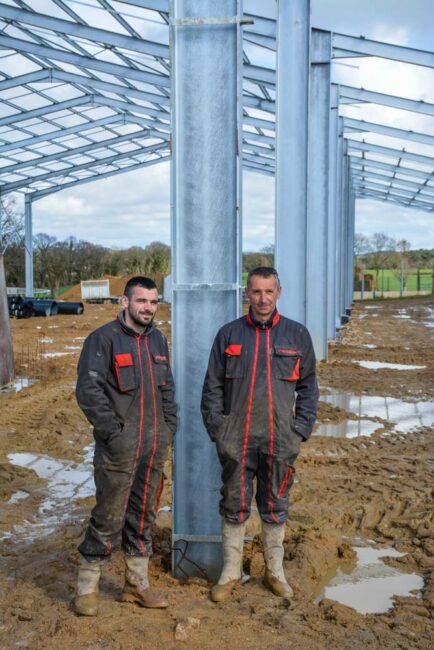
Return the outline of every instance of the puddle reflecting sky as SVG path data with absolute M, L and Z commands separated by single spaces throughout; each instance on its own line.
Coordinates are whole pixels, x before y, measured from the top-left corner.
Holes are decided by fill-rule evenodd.
M 387 369 L 408 370 L 412 370 L 423 369 L 427 367 L 424 365 L 416 365 L 402 364 L 383 362 L 364 360 L 354 360 L 353 362 L 357 364 L 362 367 L 370 369 Z
M 361 418 L 366 417 L 377 417 L 396 424 L 395 431 L 406 432 L 416 428 L 424 426 L 428 427 L 434 425 L 434 402 L 418 402 L 412 403 L 389 397 L 377 396 L 358 396 L 339 391 L 335 391 L 321 396 L 321 400 L 356 414 Z M 351 420 L 343 423 L 350 425 L 350 431 L 354 429 L 354 424 Z M 327 426 L 339 428 L 339 424 L 329 425 Z M 340 436 L 345 435 L 341 433 L 335 433 Z M 322 435 L 334 435 L 330 433 Z M 376 423 L 376 427 L 381 426 Z M 362 435 L 371 435 L 366 433 Z
M 36 380 L 34 379 L 30 379 L 26 377 L 17 377 L 11 385 L 4 387 L 0 389 L 0 394 L 4 393 L 17 392 L 25 388 L 27 388 L 34 384 Z
M 422 577 L 414 573 L 403 573 L 397 569 L 389 566 L 380 559 L 386 556 L 393 557 L 400 557 L 404 555 L 392 548 L 375 549 L 371 547 L 354 547 L 357 554 L 357 563 L 355 568 L 348 572 L 340 569 L 335 577 L 331 580 L 317 600 L 317 603 L 324 598 L 331 599 L 353 608 L 362 614 L 387 612 L 393 605 L 393 596 L 411 596 L 412 590 L 422 590 L 424 583 Z
M 94 494 L 93 467 L 92 463 L 93 455 L 93 443 L 85 448 L 85 456 L 83 462 L 78 464 L 71 461 L 54 459 L 50 457 L 31 453 L 16 453 L 7 455 L 11 464 L 35 470 L 39 477 L 47 480 L 47 497 L 40 505 L 36 515 L 36 520 L 31 522 L 26 521 L 14 527 L 12 532 L 30 540 L 36 536 L 44 536 L 53 532 L 60 522 L 68 518 L 69 514 L 69 505 L 73 499 L 83 498 Z M 10 537 L 13 533 L 9 533 L 4 537 Z
M 380 423 L 364 419 L 360 419 L 358 420 L 347 420 L 337 423 L 320 423 L 317 430 L 313 433 L 315 435 L 349 438 L 354 438 L 360 436 L 370 436 L 378 429 L 383 427 Z

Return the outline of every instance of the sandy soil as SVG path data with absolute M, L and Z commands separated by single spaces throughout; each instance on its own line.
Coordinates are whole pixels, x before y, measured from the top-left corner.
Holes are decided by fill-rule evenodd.
M 244 568 L 252 578 L 237 589 L 233 600 L 218 606 L 210 602 L 205 580 L 176 581 L 170 574 L 170 512 L 159 512 L 151 570 L 153 582 L 168 595 L 171 605 L 167 611 L 152 611 L 119 602 L 123 567 L 121 553 L 116 551 L 102 579 L 100 615 L 95 619 L 77 618 L 71 609 L 78 555 L 75 549 L 83 533 L 93 497 L 63 500 L 56 525 L 44 533 L 44 514 L 40 507 L 47 500 L 47 483 L 30 468 L 8 463 L 8 454 L 28 452 L 81 463 L 84 447 L 91 442 L 91 431 L 74 400 L 75 367 L 82 342 L 88 332 L 113 317 L 117 308 L 112 305 L 90 305 L 83 315 L 12 321 L 18 375 L 37 378 L 37 383 L 16 393 L 0 394 L 0 530 L 4 559 L 0 582 L 0 648 L 127 650 L 143 648 L 271 648 L 292 649 L 431 648 L 434 628 L 433 428 L 425 426 L 405 433 L 393 433 L 394 424 L 380 415 L 370 415 L 379 427 L 371 437 L 342 438 L 315 436 L 304 446 L 297 467 L 298 481 L 292 492 L 292 513 L 286 529 L 285 570 L 296 594 L 291 602 L 275 598 L 262 587 L 263 563 L 257 521 L 253 516 L 248 529 L 253 540 L 246 543 Z M 432 322 L 434 301 L 427 298 L 356 305 L 350 324 L 341 330 L 339 341 L 330 347 L 329 362 L 320 364 L 319 372 L 323 398 L 320 405 L 320 421 L 334 424 L 359 418 L 357 414 L 323 401 L 332 390 L 344 390 L 360 396 L 389 396 L 411 402 L 426 402 L 434 400 L 434 354 Z M 327 598 L 316 604 L 316 597 L 341 564 L 355 564 L 354 539 L 364 539 L 402 551 L 403 557 L 386 559 L 387 564 L 420 574 L 426 583 L 420 597 L 398 597 L 388 613 L 364 615 Z M 358 366 L 354 359 L 426 366 L 419 370 L 371 369 Z M 169 335 L 169 309 L 162 305 L 158 315 L 163 330 Z M 160 505 L 170 505 L 170 477 Z M 69 353 L 62 356 L 46 356 L 55 352 Z

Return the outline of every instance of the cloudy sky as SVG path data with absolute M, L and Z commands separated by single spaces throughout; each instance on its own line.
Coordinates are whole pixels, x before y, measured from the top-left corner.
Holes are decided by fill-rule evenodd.
M 33 204 L 34 232 L 45 232 L 62 240 L 70 235 L 107 246 L 123 247 L 131 245 L 145 245 L 156 240 L 170 243 L 169 194 L 169 163 L 165 163 L 140 171 L 133 172 L 54 194 Z M 434 2 L 429 0 L 311 0 L 312 26 L 352 35 L 428 50 L 434 50 Z M 355 59 L 350 67 L 333 63 L 333 80 L 354 86 L 434 103 L 434 72 L 421 67 L 375 59 Z M 368 235 L 381 231 L 398 239 L 406 238 L 414 248 L 434 246 L 434 214 L 412 210 L 390 203 L 359 200 L 356 207 L 356 231 Z M 244 172 L 244 209 L 243 250 L 258 250 L 274 240 L 274 179 L 250 172 Z M 345 107 L 346 115 L 402 128 L 434 134 L 434 119 L 394 109 L 371 106 Z M 405 146 L 407 150 L 434 156 L 434 148 L 379 136 L 369 135 L 367 141 L 397 147 Z M 244 5 L 247 10 L 254 12 L 256 7 L 264 7 L 266 0 L 245 0 Z M 271 9 L 275 0 L 267 0 Z

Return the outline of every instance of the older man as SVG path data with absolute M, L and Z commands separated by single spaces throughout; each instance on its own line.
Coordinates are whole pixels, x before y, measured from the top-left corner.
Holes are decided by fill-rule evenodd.
M 79 568 L 74 610 L 79 614 L 93 616 L 98 612 L 98 587 L 103 560 L 109 557 L 114 546 L 121 541 L 126 563 L 125 584 L 121 600 L 152 608 L 167 608 L 167 602 L 157 591 L 149 587 L 148 574 L 148 563 L 152 550 L 151 529 L 162 488 L 164 462 L 177 426 L 177 410 L 174 398 L 174 385 L 169 363 L 169 352 L 166 338 L 155 326 L 153 321 L 158 305 L 158 290 L 152 279 L 138 276 L 131 279 L 126 285 L 121 301 L 122 310 L 117 319 L 92 332 L 85 342 L 78 366 L 77 401 L 93 428 L 95 440 L 95 468 L 96 502 L 84 539 L 79 548 L 82 558 Z
M 304 326 L 280 315 L 275 306 L 282 291 L 276 270 L 270 267 L 258 267 L 248 274 L 247 291 L 250 307 L 248 315 L 224 325 L 217 334 L 211 352 L 203 389 L 201 408 L 204 422 L 211 439 L 215 442 L 222 467 L 221 513 L 224 565 L 220 579 L 211 592 L 212 601 L 219 602 L 229 598 L 234 587 L 240 579 L 245 528 L 253 494 L 253 478 L 257 479 L 256 503 L 262 522 L 262 535 L 266 568 L 264 583 L 277 596 L 290 596 L 292 591 L 286 580 L 283 569 L 285 523 L 288 517 L 288 492 L 293 482 L 294 466 L 302 442 L 308 438 L 315 423 L 318 393 L 315 369 L 315 357 L 309 333 Z

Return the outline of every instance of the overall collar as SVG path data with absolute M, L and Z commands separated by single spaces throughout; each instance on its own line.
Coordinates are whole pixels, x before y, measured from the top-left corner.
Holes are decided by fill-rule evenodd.
M 154 321 L 151 321 L 141 333 L 138 332 L 129 327 L 125 321 L 125 311 L 120 311 L 117 317 L 117 320 L 122 330 L 128 335 L 138 337 L 142 336 L 146 336 L 155 328 Z
M 270 317 L 267 321 L 260 321 L 255 318 L 252 311 L 251 306 L 248 313 L 246 317 L 248 324 L 256 328 L 263 330 L 270 329 L 274 327 L 278 323 L 280 319 L 280 315 L 276 307 Z

